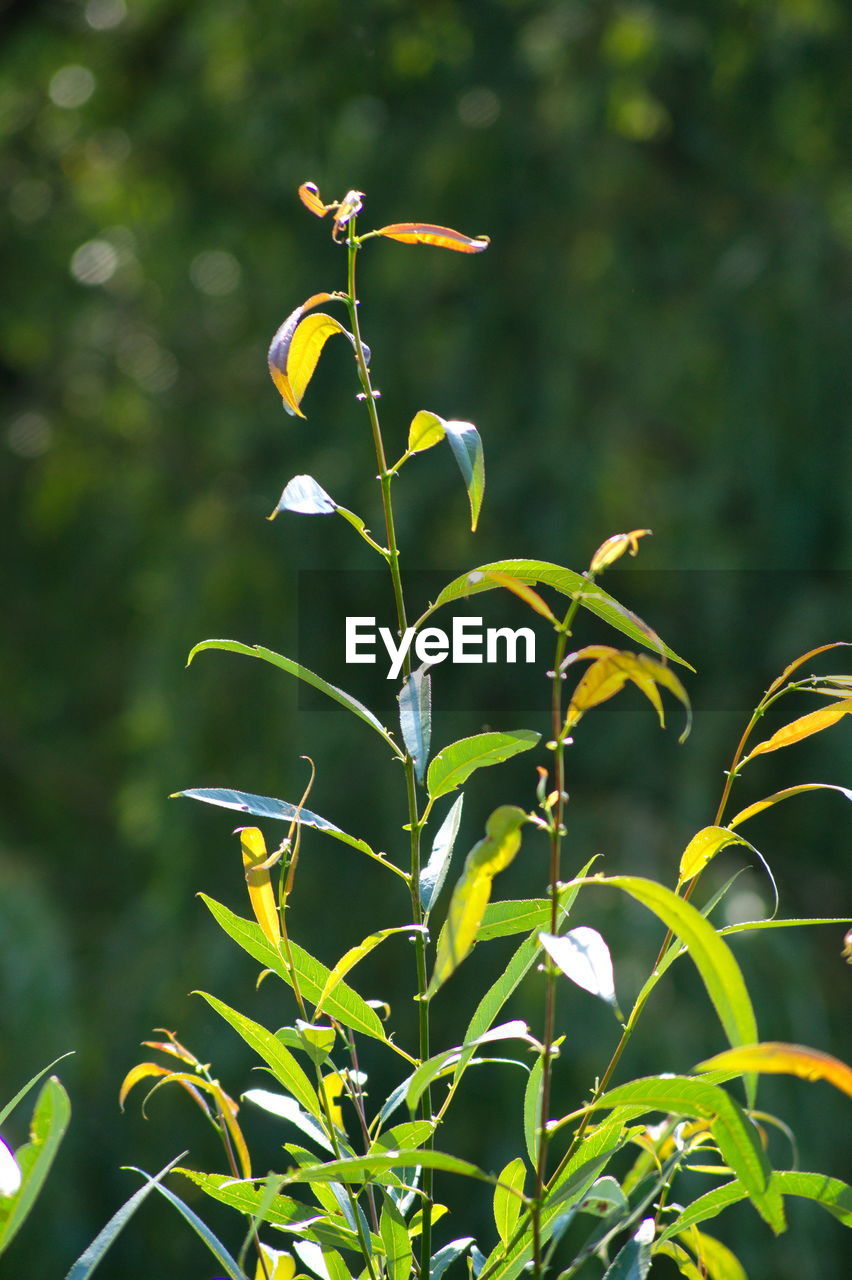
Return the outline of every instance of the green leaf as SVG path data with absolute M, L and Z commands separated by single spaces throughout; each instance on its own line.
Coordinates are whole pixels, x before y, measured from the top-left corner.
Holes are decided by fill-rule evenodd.
M 161 1181 L 174 1167 L 182 1156 L 178 1156 L 170 1162 L 128 1199 L 112 1217 L 73 1265 L 66 1275 L 65 1280 L 87 1280 L 104 1256 L 126 1224 L 150 1193 L 159 1185 Z
M 478 943 L 533 930 L 549 929 L 551 922 L 551 900 L 547 898 L 506 900 L 488 903 L 477 937 Z M 557 915 L 557 925 L 565 916 L 576 895 L 577 889 L 572 881 L 559 891 L 559 909 Z
M 236 915 L 226 907 L 203 894 L 199 895 L 217 922 L 232 939 L 265 968 L 270 969 L 288 985 L 293 986 L 292 976 L 279 950 L 270 944 L 257 924 Z M 342 981 L 326 1003 L 326 1011 L 329 1017 L 354 1030 L 388 1043 L 381 1021 L 375 1011 L 351 988 Z M 299 988 L 303 998 L 315 1005 L 329 975 L 328 969 L 291 940 L 290 948 Z
M 485 487 L 484 454 L 480 436 L 473 423 L 457 421 L 444 421 L 444 427 L 447 441 L 459 467 L 467 489 L 471 513 L 471 530 L 476 530 Z
M 241 1037 L 269 1067 L 277 1081 L 288 1090 L 301 1106 L 318 1120 L 322 1121 L 324 1113 L 315 1089 L 296 1059 L 274 1034 L 206 992 L 198 992 L 216 1012 L 235 1029 Z
M 474 1243 L 474 1237 L 464 1237 L 451 1242 L 440 1249 L 432 1257 L 429 1272 L 429 1280 L 440 1280 L 447 1268 Z
M 399 758 L 404 757 L 389 732 L 371 711 L 349 694 L 333 685 L 300 664 L 262 646 L 252 646 L 229 640 L 214 639 L 201 642 L 192 649 L 188 657 L 187 667 L 198 653 L 213 650 L 233 652 L 263 660 L 293 675 L 322 692 L 373 728 L 385 741 Z
M 771 1178 L 772 1188 L 783 1195 L 794 1195 L 816 1202 L 847 1227 L 852 1227 L 852 1187 L 840 1180 L 820 1173 L 796 1171 L 774 1171 Z M 747 1198 L 748 1192 L 740 1180 L 736 1179 L 706 1193 L 692 1202 L 667 1226 L 661 1235 L 661 1240 L 666 1240 L 701 1222 L 714 1218 L 724 1209 Z
M 314 1017 L 319 1016 L 328 998 L 350 970 L 385 940 L 391 936 L 402 933 L 409 935 L 428 932 L 425 925 L 412 924 L 408 925 L 389 927 L 371 934 L 356 946 L 347 951 L 330 972 L 316 1003 Z
M 525 1089 L 523 1107 L 523 1122 L 525 1142 L 530 1163 L 533 1168 L 537 1167 L 540 1138 L 541 1102 L 544 1060 L 543 1056 L 538 1056 L 530 1072 Z
M 459 830 L 464 799 L 464 795 L 460 794 L 453 803 L 434 838 L 428 862 L 421 872 L 419 882 L 420 899 L 424 914 L 427 918 L 440 893 L 448 871 L 456 838 Z
M 650 1269 L 652 1258 L 652 1244 L 656 1227 L 653 1218 L 645 1218 L 634 1235 L 617 1254 L 612 1264 L 605 1273 L 603 1280 L 644 1280 Z
M 598 931 L 586 926 L 581 926 L 561 936 L 541 932 L 539 939 L 543 948 L 565 976 L 583 989 L 605 1001 L 614 1009 L 618 1009 L 615 993 L 612 961 L 608 946 Z
M 68 1125 L 71 1111 L 68 1095 L 58 1078 L 53 1075 L 44 1082 L 36 1101 L 30 1125 L 29 1142 L 16 1151 L 15 1158 L 21 1172 L 21 1184 L 12 1196 L 0 1196 L 0 1254 L 7 1248 L 30 1213 L 46 1179 Z
M 528 1025 L 520 1020 L 514 1020 L 498 1027 L 490 1028 L 475 1040 L 468 1042 L 464 1045 L 443 1051 L 422 1062 L 405 1083 L 404 1095 L 407 1105 L 412 1114 L 416 1111 L 419 1100 L 434 1080 L 445 1074 L 460 1058 L 467 1051 L 473 1052 L 483 1044 L 509 1039 L 521 1039 L 530 1042 Z
M 285 1182 L 360 1182 L 366 1179 L 377 1181 L 396 1170 L 417 1167 L 428 1167 L 491 1183 L 497 1181 L 472 1163 L 441 1152 L 421 1148 L 378 1153 L 327 1162 L 294 1170 L 285 1175 Z
M 253 1217 L 264 1204 L 263 1220 L 274 1226 L 296 1232 L 305 1239 L 323 1246 L 348 1249 L 359 1248 L 355 1231 L 345 1225 L 341 1217 L 339 1222 L 332 1221 L 313 1205 L 309 1205 L 280 1194 L 269 1198 L 266 1180 L 235 1180 L 232 1175 L 202 1173 L 184 1168 L 175 1170 L 199 1187 L 209 1197 L 230 1207 L 249 1217 Z
M 441 606 L 480 592 L 494 589 L 501 584 L 486 575 L 493 574 L 512 577 L 529 584 L 538 583 L 550 586 L 571 599 L 579 598 L 581 605 L 600 618 L 617 631 L 628 636 L 632 640 L 692 670 L 691 666 L 666 645 L 652 629 L 596 584 L 592 584 L 585 576 L 558 565 L 537 560 L 517 559 L 487 563 L 451 581 L 440 593 L 437 598 L 416 625 L 419 629 L 426 618 Z
M 626 1216 L 630 1210 L 629 1202 L 622 1188 L 616 1180 L 607 1175 L 595 1181 L 582 1201 L 578 1204 L 578 1211 L 601 1217 L 607 1217 L 614 1212 Z
M 643 1078 L 607 1091 L 595 1105 L 610 1108 L 641 1106 L 668 1114 L 677 1114 L 706 1120 L 723 1158 L 738 1177 L 758 1211 L 776 1234 L 784 1231 L 785 1223 L 782 1196 L 771 1187 L 771 1170 L 755 1127 L 737 1102 L 718 1085 L 681 1076 Z
M 31 1077 L 3 1107 L 0 1111 L 0 1124 L 3 1124 L 8 1117 L 22 1100 L 49 1071 L 64 1059 L 73 1055 L 73 1050 L 61 1055 Z
M 398 696 L 401 732 L 406 749 L 414 764 L 416 777 L 422 783 L 430 748 L 431 732 L 431 679 L 424 665 L 407 676 Z
M 427 787 L 432 801 L 460 787 L 476 769 L 506 761 L 513 756 L 534 747 L 540 739 L 540 734 L 529 730 L 517 730 L 499 733 L 495 732 L 483 733 L 456 741 L 437 753 L 429 765 L 427 776 Z
M 390 1198 L 386 1197 L 382 1207 L 379 1231 L 385 1251 L 388 1280 L 407 1280 L 412 1271 L 413 1254 L 405 1219 L 397 1207 Z
M 439 937 L 433 974 L 425 998 L 430 998 L 449 977 L 473 947 L 485 907 L 489 899 L 493 877 L 513 860 L 520 846 L 522 826 L 528 821 L 526 813 L 517 807 L 505 805 L 493 811 L 486 823 L 486 834 L 468 854 L 463 872 L 453 892 L 446 921 Z
M 410 424 L 407 448 L 407 452 L 411 454 L 427 450 L 440 442 L 445 437 L 445 421 L 440 416 L 425 410 L 420 410 L 415 416 Z
M 224 1245 L 215 1234 L 191 1208 L 175 1193 L 161 1183 L 151 1178 L 141 1170 L 135 1168 L 130 1171 L 139 1173 L 151 1185 L 180 1213 L 198 1235 L 232 1280 L 248 1280 L 246 1274 Z
M 515 1228 L 523 1203 L 523 1189 L 526 1176 L 526 1168 L 522 1158 L 516 1157 L 507 1164 L 499 1175 L 499 1181 L 494 1191 L 493 1212 L 498 1234 L 503 1244 L 507 1246 Z
M 696 1280 L 744 1280 L 748 1280 L 746 1273 L 738 1259 L 724 1244 L 712 1237 L 700 1232 L 695 1227 L 684 1233 L 684 1238 L 700 1263 L 700 1271 L 697 1267 L 690 1271 L 681 1266 L 681 1273 Z M 663 1252 L 669 1245 L 666 1241 L 659 1252 Z
M 288 482 L 270 519 L 284 510 L 302 514 L 329 514 L 337 510 L 337 504 L 311 475 L 297 475 Z

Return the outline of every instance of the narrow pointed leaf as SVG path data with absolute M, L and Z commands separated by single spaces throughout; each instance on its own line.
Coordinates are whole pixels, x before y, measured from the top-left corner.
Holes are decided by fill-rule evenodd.
M 843 716 L 852 712 L 852 699 L 824 706 L 787 724 L 775 732 L 771 737 L 760 743 L 743 759 L 742 764 L 758 755 L 774 751 L 796 743 L 837 723 Z
M 523 1123 L 525 1144 L 529 1160 L 533 1169 L 537 1168 L 540 1142 L 541 1105 L 544 1059 L 540 1055 L 534 1063 L 525 1087 L 523 1106 Z
M 366 1179 L 378 1180 L 395 1171 L 419 1166 L 436 1169 L 487 1182 L 493 1183 L 497 1180 L 472 1163 L 441 1152 L 422 1148 L 404 1149 L 336 1160 L 294 1170 L 286 1175 L 285 1182 L 360 1182 Z
M 493 732 L 480 734 L 454 742 L 437 753 L 429 765 L 427 776 L 427 786 L 430 796 L 433 800 L 458 788 L 479 768 L 503 762 L 515 755 L 535 747 L 541 735 L 531 730 L 516 730 L 501 733 Z
M 523 1206 L 523 1189 L 526 1176 L 526 1168 L 524 1162 L 520 1157 L 516 1157 L 505 1166 L 499 1176 L 499 1182 L 494 1191 L 493 1212 L 498 1234 L 504 1245 L 508 1245 Z
M 700 1264 L 701 1270 L 694 1273 L 698 1280 L 739 1280 L 748 1280 L 747 1274 L 736 1256 L 721 1242 L 713 1237 L 700 1232 L 695 1227 L 682 1235 Z
M 435 1055 L 421 1063 L 404 1084 L 403 1095 L 410 1112 L 414 1114 L 423 1095 L 433 1082 L 447 1074 L 466 1051 L 473 1052 L 482 1045 L 510 1039 L 521 1039 L 529 1043 L 530 1035 L 528 1025 L 520 1020 L 514 1020 L 498 1027 L 491 1028 L 475 1039 Z
M 389 937 L 401 933 L 411 936 L 417 933 L 426 933 L 425 925 L 411 924 L 407 925 L 389 927 L 371 934 L 356 946 L 348 950 L 335 965 L 329 973 L 316 1004 L 314 1017 L 319 1017 L 329 998 L 347 973 L 364 958 Z
M 494 589 L 499 585 L 490 575 L 510 576 L 522 582 L 550 586 L 570 599 L 579 598 L 581 606 L 596 615 L 617 631 L 628 636 L 631 640 L 692 670 L 691 666 L 666 645 L 650 627 L 596 584 L 592 583 L 583 575 L 553 563 L 526 559 L 492 561 L 452 580 L 439 594 L 435 601 L 417 623 L 418 627 L 435 611 L 444 605 L 480 592 Z
M 784 799 L 813 790 L 828 790 L 837 791 L 849 800 L 852 800 L 852 790 L 834 784 L 813 783 L 798 785 L 783 789 L 743 809 L 730 821 L 729 826 L 733 828 Z
M 428 916 L 441 891 L 450 865 L 453 850 L 460 824 L 464 798 L 463 792 L 455 800 L 435 836 L 428 861 L 420 875 L 419 888 L 421 903 L 425 915 Z
M 487 575 L 497 586 L 502 587 L 524 601 L 537 613 L 555 625 L 557 624 L 557 619 L 550 608 L 540 595 L 525 583 L 506 574 L 492 572 Z
M 457 421 L 446 421 L 444 425 L 446 438 L 462 474 L 468 494 L 471 516 L 471 530 L 476 530 L 484 493 L 485 483 L 484 456 L 481 438 L 476 428 L 472 423 Z
M 772 1186 L 783 1195 L 793 1195 L 815 1201 L 847 1227 L 852 1227 L 852 1187 L 839 1179 L 818 1173 L 799 1171 L 775 1171 L 772 1175 Z M 724 1209 L 747 1198 L 748 1193 L 738 1178 L 701 1196 L 684 1209 L 665 1229 L 660 1239 L 668 1239 L 683 1232 L 698 1223 L 714 1218 Z
M 776 1042 L 765 1042 L 749 1046 L 744 1046 L 722 1052 L 698 1064 L 696 1071 L 721 1071 L 735 1076 L 747 1072 L 791 1074 L 810 1081 L 825 1080 L 852 1098 L 852 1068 L 832 1055 L 801 1045 Z
M 650 1270 L 652 1259 L 652 1247 L 655 1231 L 654 1218 L 646 1218 L 640 1225 L 633 1237 L 623 1246 L 604 1275 L 603 1280 L 644 1280 Z
M 679 880 L 681 884 L 688 882 L 701 872 L 722 849 L 732 844 L 745 844 L 738 834 L 726 828 L 715 826 L 710 826 L 702 829 L 692 838 L 681 856 L 679 867 Z
M 441 1280 L 441 1278 L 452 1262 L 464 1253 L 475 1240 L 471 1237 L 464 1237 L 453 1241 L 440 1249 L 432 1256 L 429 1274 L 429 1280 Z
M 617 1008 L 612 961 L 608 946 L 598 931 L 585 925 L 557 937 L 547 933 L 540 933 L 539 939 L 544 949 L 566 977 L 585 990 L 607 1002 L 612 1008 Z
M 388 1280 L 407 1280 L 412 1270 L 413 1255 L 406 1222 L 404 1218 L 389 1196 L 382 1207 L 379 1231 L 385 1252 Z
M 415 453 L 427 450 L 442 441 L 445 435 L 445 420 L 438 415 L 426 410 L 419 410 L 410 424 L 407 447 L 408 453 Z
M 332 685 L 302 665 L 275 652 L 258 645 L 252 646 L 235 641 L 214 639 L 199 643 L 191 650 L 187 662 L 188 666 L 198 653 L 210 650 L 228 651 L 263 660 L 289 673 L 322 692 L 368 724 L 387 742 L 397 756 L 401 758 L 402 754 L 388 731 L 368 708 L 344 691 Z
M 584 675 L 572 696 L 566 719 L 566 732 L 590 708 L 614 696 L 628 680 L 636 685 L 652 704 L 657 714 L 661 727 L 665 727 L 664 712 L 657 685 L 669 690 L 685 706 L 687 717 L 686 724 L 679 741 L 683 742 L 691 730 L 691 710 L 689 698 L 679 678 L 663 663 L 646 655 L 638 655 L 606 646 L 591 645 L 570 656 L 568 663 L 593 656 L 597 659 Z
M 311 475 L 297 475 L 290 480 L 283 491 L 275 509 L 269 518 L 273 519 L 284 510 L 302 514 L 329 514 L 337 510 L 337 504 Z
M 240 837 L 243 866 L 251 904 L 255 917 L 263 932 L 272 945 L 276 946 L 282 937 L 276 897 L 272 885 L 265 838 L 257 827 L 241 828 Z
M 243 1100 L 250 1102 L 267 1113 L 289 1122 L 327 1151 L 333 1151 L 333 1146 L 319 1122 L 316 1118 L 300 1107 L 295 1098 L 287 1095 L 282 1095 L 266 1089 L 248 1089 L 242 1096 Z
M 532 930 L 548 930 L 551 919 L 551 900 L 547 898 L 504 900 L 488 903 L 477 937 L 478 942 L 521 933 L 528 933 Z M 572 881 L 560 888 L 558 920 L 564 915 L 576 896 L 577 890 Z
M 0 1124 L 3 1124 L 8 1117 L 23 1099 L 35 1086 L 38 1082 L 60 1062 L 66 1058 L 73 1055 L 73 1051 L 61 1055 L 32 1076 L 0 1110 Z
M 426 995 L 431 996 L 444 983 L 473 947 L 480 922 L 489 898 L 493 877 L 513 860 L 520 846 L 522 827 L 527 820 L 526 812 L 514 806 L 499 806 L 486 821 L 486 834 L 468 854 L 463 872 L 454 890 L 445 924 L 439 937 L 434 970 Z
M 309 1205 L 277 1193 L 270 1199 L 266 1180 L 235 1180 L 232 1175 L 200 1173 L 186 1168 L 179 1168 L 175 1171 L 189 1180 L 212 1199 L 231 1207 L 252 1219 L 263 1205 L 264 1221 L 324 1246 L 347 1249 L 358 1248 L 356 1233 L 341 1220 L 337 1222 L 329 1221 L 324 1211 L 313 1205 Z
M 407 677 L 398 696 L 401 732 L 406 749 L 414 764 L 416 777 L 422 783 L 430 748 L 431 736 L 431 678 L 425 666 L 421 666 Z
M 374 234 L 406 244 L 424 244 L 465 253 L 478 253 L 487 248 L 490 243 L 490 238 L 486 236 L 470 237 L 452 229 L 427 223 L 406 222 L 387 225 Z
M 790 676 L 803 665 L 811 659 L 837 647 L 848 647 L 852 642 L 841 642 L 832 642 L 819 646 L 804 653 L 788 664 L 782 672 L 770 686 L 766 693 L 771 694 L 784 685 Z
M 224 1245 L 215 1234 L 191 1208 L 175 1193 L 161 1183 L 151 1178 L 141 1170 L 133 1168 L 129 1171 L 138 1173 L 174 1207 L 194 1230 L 232 1280 L 248 1280 L 246 1274 Z
M 20 1183 L 13 1195 L 0 1197 L 0 1254 L 7 1248 L 29 1215 L 47 1177 L 70 1120 L 71 1109 L 68 1094 L 57 1077 L 51 1076 L 42 1085 L 35 1104 L 29 1130 L 29 1141 L 15 1152 L 14 1158 L 20 1174 Z

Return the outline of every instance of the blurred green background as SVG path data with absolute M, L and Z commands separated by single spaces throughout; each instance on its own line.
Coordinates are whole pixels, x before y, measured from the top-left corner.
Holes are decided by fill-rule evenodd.
M 271 988 L 254 996 L 254 967 L 219 934 L 194 894 L 201 889 L 245 910 L 233 815 L 166 798 L 183 786 L 224 785 L 298 799 L 308 751 L 320 765 L 311 807 L 398 855 L 390 839 L 403 800 L 378 740 L 342 715 L 303 708 L 285 676 L 229 655 L 204 655 L 187 674 L 183 660 L 196 640 L 219 634 L 294 652 L 299 569 L 368 567 L 366 548 L 340 520 L 265 519 L 290 475 L 310 471 L 342 503 L 379 525 L 370 443 L 345 349 L 330 343 L 300 422 L 286 417 L 265 370 L 266 344 L 286 314 L 312 292 L 343 286 L 343 253 L 294 196 L 308 178 L 330 199 L 355 186 L 368 194 L 362 226 L 419 218 L 493 236 L 481 258 L 375 243 L 361 261 L 363 320 L 392 454 L 419 407 L 478 423 L 487 448 L 488 490 L 479 534 L 470 537 L 460 478 L 442 449 L 417 460 L 398 483 L 400 537 L 410 565 L 448 575 L 501 555 L 533 555 L 581 569 L 607 534 L 649 525 L 637 570 L 606 582 L 698 667 L 696 732 L 681 749 L 632 698 L 588 721 L 571 766 L 571 868 L 602 852 L 606 868 L 673 878 L 689 835 L 712 819 L 725 767 L 751 705 L 786 661 L 814 644 L 851 637 L 852 512 L 847 363 L 852 192 L 840 128 L 849 110 L 850 22 L 840 0 L 686 0 L 676 3 L 533 0 L 215 0 L 5 0 L 0 5 L 2 503 L 4 508 L 0 848 L 0 1099 L 60 1052 L 74 1110 L 70 1136 L 39 1207 L 9 1256 L 9 1275 L 60 1276 L 139 1180 L 120 1166 L 158 1168 L 185 1146 L 201 1167 L 222 1161 L 186 1098 L 159 1093 L 146 1124 L 135 1098 L 121 1115 L 117 1087 L 153 1026 L 174 1028 L 236 1095 L 248 1085 L 248 1053 L 190 991 L 200 986 L 274 1024 L 286 1016 Z M 842 930 L 828 927 L 735 942 L 767 1039 L 798 1040 L 849 1057 L 849 971 L 840 958 Z M 850 814 L 838 796 L 800 798 L 754 821 L 749 833 L 773 865 L 787 916 L 849 911 Z M 306 837 L 295 934 L 327 962 L 381 921 L 402 921 L 407 908 L 358 856 Z M 810 1205 L 791 1206 L 792 1233 L 775 1242 L 754 1215 L 734 1209 L 716 1225 L 758 1280 L 845 1276 L 842 1228 Z M 659 990 L 623 1071 L 681 1070 L 722 1045 L 714 1016 L 687 967 Z M 769 1079 L 762 1100 L 795 1123 L 803 1166 L 850 1177 L 849 1108 L 828 1086 Z M 104 1276 L 214 1276 L 216 1267 L 168 1209 L 149 1202 L 104 1265 Z M 601 1069 L 617 1032 L 602 1005 L 575 990 L 562 996 L 559 1104 L 571 1108 Z M 489 1167 L 501 1168 L 521 1130 L 503 1123 L 521 1078 L 480 1072 L 448 1143 Z M 797 780 L 849 783 L 850 727 L 758 762 L 739 788 L 744 803 Z M 624 1004 L 656 954 L 660 929 L 641 911 L 596 895 L 574 917 L 607 933 Z M 532 766 L 527 757 L 471 784 L 461 843 L 472 843 L 495 802 L 532 803 Z M 436 682 L 436 742 L 516 721 L 511 688 L 498 684 L 478 713 L 459 712 L 450 679 Z M 500 961 L 499 943 L 474 955 L 435 1014 L 438 1046 Z M 413 1020 L 390 945 L 356 984 Z M 505 895 L 538 893 L 547 871 L 535 839 L 498 887 Z M 767 881 L 749 870 L 736 886 L 746 916 L 768 901 Z M 284 1136 L 245 1117 L 267 1162 Z M 395 1063 L 372 1062 L 374 1098 L 396 1081 Z M 486 1196 L 472 1207 L 485 1244 L 492 1233 Z M 515 1011 L 538 1020 L 535 979 Z M 239 1222 L 210 1213 L 233 1243 Z

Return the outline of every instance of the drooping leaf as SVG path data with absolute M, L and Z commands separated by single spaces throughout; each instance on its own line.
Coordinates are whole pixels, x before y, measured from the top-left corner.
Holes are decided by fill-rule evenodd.
M 742 760 L 741 765 L 761 754 L 771 752 L 796 743 L 837 723 L 843 716 L 852 712 L 852 700 L 845 700 L 824 706 L 783 726 L 767 739 L 760 743 Z
M 332 685 L 300 664 L 262 646 L 250 646 L 235 641 L 214 639 L 201 642 L 192 649 L 187 660 L 187 667 L 198 653 L 210 650 L 228 651 L 263 660 L 293 675 L 322 692 L 368 724 L 384 739 L 398 757 L 402 759 L 402 753 L 388 731 L 368 708 L 344 691 Z
M 248 827 L 240 829 L 240 837 L 243 866 L 251 904 L 255 917 L 263 932 L 272 945 L 276 946 L 282 937 L 276 897 L 272 886 L 265 839 L 258 828 Z
M 444 426 L 446 439 L 462 474 L 467 491 L 471 514 L 471 530 L 476 531 L 484 493 L 485 483 L 484 454 L 481 438 L 473 423 L 457 421 L 445 421 Z
M 722 849 L 732 844 L 741 844 L 745 843 L 736 833 L 726 828 L 715 826 L 710 826 L 702 829 L 692 838 L 681 856 L 679 867 L 679 883 L 684 884 L 699 874 Z
M 692 666 L 670 649 L 650 627 L 596 584 L 591 583 L 583 575 L 553 563 L 524 559 L 490 562 L 454 579 L 442 589 L 435 601 L 418 621 L 418 629 L 431 614 L 444 605 L 480 592 L 494 589 L 499 585 L 489 574 L 508 576 L 529 584 L 539 583 L 550 586 L 571 599 L 579 598 L 581 606 L 596 615 L 617 631 L 628 636 L 631 640 L 692 670 Z
M 428 757 L 431 739 L 431 678 L 425 665 L 413 671 L 405 680 L 398 697 L 401 730 L 404 744 L 414 764 L 416 777 L 422 783 Z
M 300 1236 L 324 1246 L 348 1249 L 358 1248 L 356 1233 L 341 1220 L 332 1221 L 318 1208 L 279 1194 L 274 1195 L 270 1201 L 266 1180 L 239 1180 L 230 1175 L 202 1173 L 180 1167 L 177 1172 L 188 1179 L 210 1197 L 233 1208 L 251 1218 L 257 1213 L 260 1206 L 264 1205 L 264 1220 L 277 1227 L 297 1231 Z
M 337 510 L 337 504 L 312 476 L 304 474 L 293 477 L 285 487 L 275 509 L 268 519 L 273 519 L 284 510 L 302 514 L 329 514 Z
M 468 855 L 463 873 L 454 889 L 446 921 L 439 937 L 433 974 L 426 994 L 430 998 L 455 970 L 472 948 L 490 894 L 493 877 L 513 860 L 520 846 L 522 825 L 528 820 L 525 812 L 516 806 L 499 806 L 487 820 L 485 837 L 476 844 Z
M 570 655 L 565 665 L 587 658 L 596 659 L 581 678 L 571 698 L 565 722 L 564 732 L 568 732 L 588 710 L 612 697 L 629 681 L 636 685 L 652 704 L 657 713 L 661 727 L 665 727 L 664 711 L 656 685 L 667 689 L 679 699 L 686 709 L 687 722 L 679 741 L 683 742 L 691 729 L 691 711 L 689 698 L 679 678 L 663 663 L 646 655 L 637 655 L 603 645 L 590 645 Z
M 312 213 L 319 217 L 325 217 L 330 207 L 322 202 L 317 185 L 310 180 L 301 184 L 298 189 L 298 194 L 301 201 Z
M 800 1045 L 777 1042 L 764 1042 L 759 1044 L 730 1049 L 699 1063 L 695 1069 L 702 1072 L 708 1071 L 729 1073 L 733 1076 L 746 1072 L 791 1074 L 810 1081 L 825 1080 L 852 1097 L 852 1068 L 840 1060 L 819 1050 Z
M 801 655 L 788 664 L 778 677 L 774 680 L 767 691 L 767 695 L 773 693 L 784 685 L 790 676 L 803 665 L 811 659 L 837 647 L 848 647 L 852 642 L 831 642 L 812 649 Z
M 655 1221 L 651 1217 L 644 1219 L 631 1239 L 623 1246 L 604 1275 L 603 1280 L 644 1280 L 650 1270 L 652 1259 L 652 1248 L 655 1232 Z
M 391 1198 L 387 1196 L 382 1207 L 379 1232 L 384 1247 L 388 1280 L 407 1280 L 412 1271 L 413 1254 L 406 1221 Z
M 20 1178 L 18 1185 L 12 1194 L 0 1197 L 0 1255 L 7 1248 L 29 1215 L 44 1184 L 70 1120 L 71 1109 L 68 1094 L 57 1077 L 51 1076 L 42 1085 L 36 1101 L 30 1125 L 28 1142 L 15 1152 L 14 1159 Z
M 490 237 L 486 236 L 470 237 L 452 229 L 427 223 L 407 222 L 387 225 L 373 234 L 408 244 L 424 244 L 465 253 L 477 253 L 486 249 L 490 243 Z
M 407 447 L 407 452 L 412 454 L 426 450 L 443 441 L 445 434 L 445 420 L 438 415 L 426 410 L 419 410 L 410 424 Z
M 748 806 L 742 810 L 729 822 L 729 826 L 733 828 L 784 799 L 813 790 L 830 790 L 838 792 L 848 799 L 852 801 L 852 790 L 834 784 L 814 783 L 798 785 L 783 789 L 767 797 Z
M 852 1227 L 852 1187 L 840 1180 L 820 1173 L 797 1171 L 773 1171 L 771 1179 L 773 1189 L 784 1195 L 794 1195 L 811 1200 L 819 1204 L 847 1227 Z M 700 1196 L 684 1209 L 664 1230 L 660 1239 L 670 1239 L 698 1223 L 714 1218 L 724 1209 L 747 1198 L 748 1192 L 738 1178 Z
M 277 1081 L 288 1090 L 304 1109 L 320 1121 L 323 1116 L 323 1110 L 315 1089 L 297 1061 L 277 1038 L 264 1027 L 207 993 L 197 992 L 241 1037 L 269 1067 Z
M 425 925 L 412 924 L 385 928 L 370 935 L 355 947 L 349 949 L 330 971 L 316 1004 L 314 1016 L 319 1016 L 327 1001 L 347 973 L 364 958 L 389 937 L 402 933 L 412 936 L 417 933 L 426 933 Z
M 403 1095 L 410 1112 L 415 1113 L 421 1097 L 434 1081 L 447 1074 L 460 1058 L 464 1052 L 468 1050 L 472 1053 L 484 1044 L 507 1039 L 522 1039 L 529 1042 L 530 1038 L 528 1025 L 520 1020 L 514 1020 L 498 1027 L 491 1028 L 476 1039 L 433 1056 L 421 1063 L 403 1085 Z
M 523 1203 L 523 1189 L 526 1176 L 526 1170 L 524 1162 L 520 1157 L 516 1157 L 507 1164 L 499 1175 L 499 1181 L 494 1191 L 493 1210 L 495 1222 L 499 1236 L 504 1245 L 508 1244 L 516 1225 Z
M 273 947 L 256 924 L 236 915 L 226 907 L 202 893 L 200 897 L 220 926 L 232 939 L 265 968 L 271 970 L 291 987 L 294 979 L 278 948 Z M 340 982 L 326 1001 L 326 1010 L 329 1017 L 354 1030 L 388 1043 L 381 1021 L 373 1008 L 345 982 Z M 329 969 L 290 939 L 289 948 L 298 985 L 304 999 L 315 1004 L 329 976 Z
M 618 1008 L 615 992 L 612 960 L 608 946 L 598 931 L 586 926 L 580 926 L 561 936 L 554 936 L 548 933 L 540 933 L 539 939 L 544 949 L 565 976 L 585 990 L 602 999 L 614 1009 Z
M 268 353 L 268 366 L 270 375 L 281 396 L 288 414 L 304 417 L 299 408 L 299 402 L 294 393 L 288 373 L 288 366 L 295 333 L 304 314 L 323 303 L 334 299 L 335 295 L 328 293 L 320 293 L 312 296 L 291 312 L 273 336 Z
M 483 733 L 454 742 L 437 753 L 430 763 L 427 774 L 427 788 L 432 801 L 464 784 L 473 772 L 479 768 L 503 762 L 521 752 L 531 749 L 540 740 L 540 733 L 528 730 Z
M 436 834 L 434 838 L 428 862 L 421 872 L 419 883 L 420 900 L 424 913 L 427 917 L 441 891 L 447 874 L 460 824 L 464 798 L 463 792 L 456 798 Z

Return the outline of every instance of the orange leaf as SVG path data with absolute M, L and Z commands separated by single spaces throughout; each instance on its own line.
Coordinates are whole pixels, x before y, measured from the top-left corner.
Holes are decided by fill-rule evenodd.
M 782 686 L 791 675 L 806 662 L 824 652 L 837 647 L 848 647 L 850 643 L 841 641 L 826 644 L 808 651 L 790 663 L 770 686 L 767 692 L 767 696 Z
M 791 1074 L 812 1081 L 825 1080 L 852 1097 L 852 1069 L 842 1061 L 821 1051 L 804 1046 L 779 1042 L 765 1042 L 756 1045 L 739 1047 L 722 1052 L 698 1064 L 696 1071 L 729 1071 L 737 1075 L 750 1072 Z
M 842 702 L 830 704 L 795 720 L 784 726 L 766 740 L 760 743 L 744 758 L 743 763 L 760 754 L 771 752 L 795 743 L 827 728 L 839 721 L 846 714 L 852 712 L 852 701 L 846 700 Z
M 332 206 L 327 206 L 322 202 L 317 185 L 312 182 L 304 182 L 298 189 L 298 194 L 301 201 L 312 213 L 319 217 L 324 217 Z
M 490 243 L 490 236 L 481 236 L 473 238 L 452 229 L 431 224 L 407 222 L 392 224 L 377 230 L 374 234 L 407 244 L 425 244 L 465 253 L 478 253 L 487 248 Z

